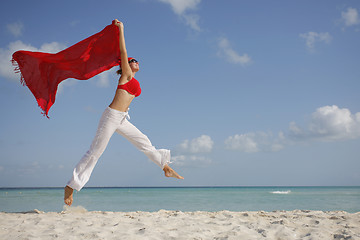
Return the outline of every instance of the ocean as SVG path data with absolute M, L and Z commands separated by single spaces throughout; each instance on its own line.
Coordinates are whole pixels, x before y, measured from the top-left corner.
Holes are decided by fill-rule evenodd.
M 78 192 L 74 191 L 74 201 L 73 206 L 80 206 L 89 211 L 120 211 L 124 212 L 141 211 L 146 211 L 153 212 L 163 209 L 168 210 L 191 211 L 208 211 L 212 212 L 224 210 L 235 211 L 264 211 L 287 210 L 297 210 L 345 211 L 351 213 L 360 212 L 360 187 L 116 187 L 110 188 L 85 188 Z M 31 211 L 35 209 L 46 212 L 60 212 L 64 209 L 63 196 L 63 188 L 0 188 L 0 212 L 24 212 Z

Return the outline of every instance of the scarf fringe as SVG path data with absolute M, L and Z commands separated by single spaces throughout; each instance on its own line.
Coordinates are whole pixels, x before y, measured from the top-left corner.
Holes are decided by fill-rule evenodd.
M 23 86 L 27 86 L 27 85 L 23 76 L 20 69 L 18 62 L 17 62 L 13 57 L 11 61 L 14 68 L 14 72 L 17 74 L 18 73 L 20 73 L 20 82 Z
M 20 73 L 20 82 L 23 86 L 27 86 L 26 82 L 21 72 L 18 62 L 13 58 L 12 58 L 11 62 L 14 68 L 14 72 L 17 74 L 18 73 Z M 48 117 L 46 118 L 50 119 L 48 115 L 44 109 L 43 111 L 43 109 L 40 105 L 39 103 L 38 105 L 39 109 L 40 107 L 42 111 L 41 113 L 42 115 Z
M 47 115 L 49 114 L 45 114 L 47 113 L 43 110 L 41 113 L 41 114 L 49 119 L 51 118 Z M 38 106 L 41 108 L 41 106 L 39 104 Z

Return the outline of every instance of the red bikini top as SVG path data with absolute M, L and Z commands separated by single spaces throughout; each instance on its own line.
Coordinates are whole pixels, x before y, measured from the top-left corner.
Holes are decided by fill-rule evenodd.
M 129 94 L 134 95 L 136 96 L 134 97 L 138 97 L 141 93 L 140 83 L 134 78 L 131 79 L 131 80 L 124 84 L 120 85 L 118 85 L 117 89 L 121 89 L 126 90 Z

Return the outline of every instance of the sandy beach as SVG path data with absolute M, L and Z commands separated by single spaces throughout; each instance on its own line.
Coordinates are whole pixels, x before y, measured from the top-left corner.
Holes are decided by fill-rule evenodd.
M 255 212 L 232 212 L 228 211 L 210 212 L 187 212 L 162 210 L 155 212 L 89 212 L 80 207 L 72 207 L 60 212 L 50 212 L 46 213 L 36 210 L 24 213 L 0 213 L 0 239 L 4 240 L 25 239 L 133 239 L 287 239 L 360 239 L 360 213 L 349 213 L 341 211 L 333 211 L 329 212 L 297 210 L 293 211 Z

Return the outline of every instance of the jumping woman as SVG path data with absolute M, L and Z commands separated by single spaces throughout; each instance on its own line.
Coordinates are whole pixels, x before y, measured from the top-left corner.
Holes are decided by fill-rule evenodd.
M 125 42 L 124 33 L 124 24 L 116 19 L 114 19 L 115 24 L 119 29 L 119 39 L 121 60 L 119 74 L 121 74 L 116 92 L 113 100 L 109 106 L 105 110 L 100 120 L 97 131 L 90 148 L 77 165 L 73 171 L 73 175 L 65 188 L 64 195 L 64 203 L 71 206 L 73 199 L 73 189 L 80 191 L 87 182 L 98 160 L 104 151 L 111 137 L 115 131 L 123 136 L 133 144 L 151 160 L 161 168 L 162 168 L 166 177 L 173 177 L 179 179 L 184 179 L 170 167 L 168 165 L 170 162 L 170 151 L 166 149 L 156 149 L 151 143 L 147 136 L 140 131 L 132 124 L 128 120 L 128 109 L 133 99 L 141 94 L 141 90 L 139 82 L 134 77 L 139 70 L 139 62 L 133 58 L 128 58 Z

